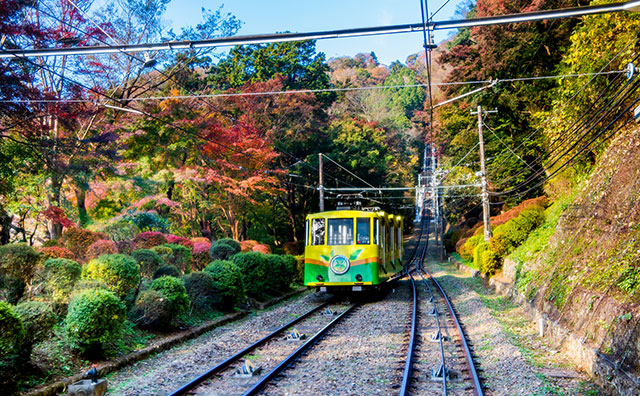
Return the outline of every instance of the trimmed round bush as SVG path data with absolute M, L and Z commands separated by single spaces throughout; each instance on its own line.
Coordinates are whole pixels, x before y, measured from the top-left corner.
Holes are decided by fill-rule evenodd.
M 71 259 L 71 260 L 75 259 L 75 255 L 68 249 L 64 247 L 56 246 L 51 246 L 49 247 L 44 247 L 39 250 L 40 254 L 46 258 L 60 258 Z
M 119 338 L 125 318 L 126 312 L 125 304 L 120 300 L 116 294 L 110 291 L 97 289 L 89 289 L 75 295 L 71 300 L 64 324 L 64 328 L 68 337 L 71 347 L 78 350 L 84 354 L 102 354 L 106 343 Z
M 110 240 L 104 239 L 100 239 L 89 246 L 84 256 L 88 259 L 96 258 L 104 254 L 114 254 L 118 253 L 118 249 L 116 243 Z
M 165 264 L 162 259 L 154 250 L 148 249 L 140 249 L 134 251 L 131 255 L 139 265 L 140 269 L 141 276 L 145 278 L 151 278 L 155 272 L 157 270 Z
M 150 289 L 157 291 L 164 295 L 167 299 L 169 304 L 169 310 L 173 318 L 188 312 L 190 303 L 185 286 L 180 278 L 168 276 L 164 276 L 154 280 L 151 285 Z
M 209 253 L 212 260 L 226 260 L 236 253 L 240 252 L 240 249 L 237 249 L 223 241 L 215 241 L 211 245 Z
M 511 240 L 503 233 L 496 229 L 496 231 L 490 240 L 490 249 L 497 254 L 503 257 L 510 253 L 514 246 Z
M 248 252 L 234 255 L 231 260 L 236 264 L 242 274 L 246 292 L 250 296 L 256 298 L 262 298 L 267 287 L 267 269 L 265 255 L 257 252 Z
M 241 248 L 241 252 L 248 252 L 252 251 L 253 247 L 260 244 L 258 243 L 260 242 L 253 240 L 245 240 L 240 242 Z
M 286 289 L 288 289 L 291 283 L 297 282 L 301 282 L 302 278 L 299 276 L 298 267 L 298 260 L 292 255 L 289 254 L 281 256 L 283 261 L 285 273 L 286 273 L 290 282 L 286 285 Z
M 137 249 L 150 249 L 155 246 L 159 246 L 167 243 L 166 237 L 161 232 L 149 231 L 148 232 L 144 232 L 137 235 L 132 239 L 133 244 L 135 245 Z
M 161 277 L 165 276 L 169 276 L 179 278 L 181 275 L 180 271 L 174 266 L 172 265 L 164 265 L 159 268 L 154 272 L 153 277 L 154 280 Z
M 194 242 L 192 260 L 192 265 L 195 270 L 203 270 L 210 261 L 209 253 L 211 246 L 211 242 Z
M 17 358 L 22 348 L 26 334 L 23 323 L 19 316 L 11 305 L 3 301 L 0 301 L 0 367 L 7 365 L 11 365 L 13 361 Z
M 169 301 L 161 292 L 154 290 L 145 290 L 140 293 L 133 308 L 128 317 L 137 325 L 143 328 L 164 329 L 171 326 L 172 317 L 169 306 Z
M 189 274 L 183 277 L 183 282 L 191 303 L 191 307 L 196 310 L 205 311 L 210 310 L 220 299 L 218 295 L 218 291 L 214 285 L 213 276 L 209 273 L 205 271 L 197 271 Z
M 217 243 L 222 243 L 232 247 L 236 254 L 237 253 L 241 252 L 241 243 L 232 238 L 222 238 L 218 240 L 213 242 L 214 244 Z
M 265 254 L 267 254 L 271 253 L 271 249 L 270 246 L 263 244 L 257 244 L 259 245 L 255 245 L 252 249 L 253 252 L 257 252 Z
M 101 281 L 105 283 L 109 288 L 112 291 L 121 298 L 124 298 L 129 291 L 137 287 L 140 280 L 140 268 L 136 260 L 129 256 L 117 254 L 111 255 L 104 255 L 90 261 L 84 268 L 84 278 Z
M 482 269 L 482 255 L 485 250 L 489 249 L 489 244 L 483 240 L 479 242 L 473 250 L 473 262 L 476 268 L 480 269 L 481 267 Z
M 157 246 L 152 247 L 150 250 L 154 251 L 161 258 L 163 263 L 168 264 L 175 265 L 172 261 L 173 252 L 172 252 L 171 248 L 168 248 L 165 243 L 165 245 Z
M 473 250 L 480 242 L 484 240 L 484 235 L 476 235 L 467 239 L 461 247 L 459 251 L 460 256 L 464 259 L 469 261 L 473 261 Z
M 27 301 L 19 304 L 14 308 L 15 313 L 19 316 L 23 323 L 26 334 L 26 342 L 31 345 L 45 340 L 49 338 L 53 327 L 57 322 L 58 319 L 50 304 L 39 301 Z
M 501 256 L 489 249 L 486 249 L 482 254 L 482 265 L 480 270 L 483 274 L 492 275 L 502 266 L 502 261 Z
M 166 232 L 169 227 L 169 223 L 168 220 L 160 216 L 157 213 L 149 211 L 151 212 L 142 212 L 137 214 L 133 217 L 132 221 L 140 230 L 148 232 Z
M 134 246 L 132 242 L 130 241 L 117 241 L 115 242 L 117 249 L 117 253 L 129 255 L 131 255 L 134 250 Z
M 188 248 L 192 248 L 193 246 L 193 242 L 187 238 L 186 238 L 171 234 L 166 234 L 168 235 L 165 235 L 169 244 L 175 244 L 184 246 Z
M 218 299 L 215 303 L 220 310 L 227 311 L 232 310 L 235 305 L 245 299 L 245 291 L 242 273 L 238 266 L 234 262 L 230 261 L 217 260 L 210 263 L 204 270 L 211 275 L 214 287 L 218 292 Z
M 44 271 L 46 282 L 46 288 L 51 296 L 51 301 L 57 304 L 67 304 L 69 301 L 70 294 L 79 279 L 80 279 L 82 271 L 81 265 L 72 260 L 63 258 L 58 258 L 54 259 L 48 259 L 44 264 Z
M 172 253 L 170 264 L 174 265 L 181 271 L 186 274 L 191 272 L 192 260 L 192 256 L 191 249 L 183 245 L 177 244 L 167 244 L 162 246 L 164 246 L 171 249 Z
M 85 260 L 85 254 L 89 246 L 101 239 L 107 239 L 106 235 L 99 233 L 76 227 L 73 227 L 65 229 L 59 241 L 67 248 L 74 253 L 77 260 Z
M 100 228 L 100 231 L 107 235 L 109 239 L 117 243 L 120 242 L 127 242 L 131 240 L 136 235 L 140 233 L 140 229 L 134 224 L 130 221 L 123 219 L 121 219 L 114 222 L 110 222 Z
M 285 290 L 290 285 L 290 277 L 288 271 L 286 270 L 284 261 L 280 255 L 272 254 L 265 254 L 266 276 L 267 289 L 279 291 Z
M 33 277 L 35 269 L 40 259 L 40 254 L 32 247 L 24 243 L 17 243 L 0 246 L 0 292 L 8 302 L 14 304 L 22 297 L 27 283 L 29 283 Z
M 192 244 L 201 243 L 211 243 L 211 241 L 209 238 L 203 237 L 196 237 L 191 239 Z

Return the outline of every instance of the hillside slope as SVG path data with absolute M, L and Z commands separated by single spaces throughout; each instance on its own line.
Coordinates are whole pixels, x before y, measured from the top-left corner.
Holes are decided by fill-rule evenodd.
M 505 261 L 502 278 L 513 283 L 540 312 L 572 333 L 587 347 L 595 350 L 605 359 L 622 368 L 625 373 L 637 379 L 640 374 L 640 208 L 640 130 L 634 125 L 620 132 L 601 156 L 590 178 L 569 198 L 559 201 L 547 210 L 547 222 Z

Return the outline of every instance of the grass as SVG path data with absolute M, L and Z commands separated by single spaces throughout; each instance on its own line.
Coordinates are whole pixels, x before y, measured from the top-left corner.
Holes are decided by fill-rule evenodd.
M 477 270 L 481 270 L 474 263 L 473 261 L 470 261 L 462 258 L 457 252 L 450 253 L 450 257 L 451 256 L 457 261 L 468 267 Z

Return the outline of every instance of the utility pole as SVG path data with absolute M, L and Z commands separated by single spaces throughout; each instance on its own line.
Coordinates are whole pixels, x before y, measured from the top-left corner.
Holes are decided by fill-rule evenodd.
M 323 154 L 319 152 L 319 201 L 320 199 L 319 208 L 321 212 L 325 212 L 324 197 L 323 174 Z
M 488 187 L 485 164 L 485 157 L 482 126 L 483 124 L 483 117 L 482 119 L 483 112 L 482 108 L 479 104 L 477 108 L 478 122 L 479 146 L 480 153 L 481 173 L 482 199 L 484 230 L 484 239 L 487 243 L 493 234 L 491 232 L 490 219 L 489 198 L 488 193 Z M 492 111 L 484 111 L 487 113 L 497 113 L 497 109 Z

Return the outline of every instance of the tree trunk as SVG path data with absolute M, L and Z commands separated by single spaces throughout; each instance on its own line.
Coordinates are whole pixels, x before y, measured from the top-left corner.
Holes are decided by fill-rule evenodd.
M 51 206 L 60 207 L 60 200 L 62 184 L 62 177 L 54 172 L 51 178 L 51 194 L 49 197 L 49 205 Z M 61 235 L 62 231 L 62 226 L 59 222 L 52 220 L 48 220 L 47 223 L 48 234 L 50 239 L 54 240 L 58 239 Z
M 10 232 L 13 219 L 13 216 L 8 214 L 4 209 L 0 209 L 0 245 L 4 245 L 9 243 L 10 239 Z
M 287 202 L 288 216 L 291 223 L 292 231 L 292 240 L 296 242 L 298 241 L 297 223 L 296 222 L 297 212 L 295 192 L 295 186 L 290 182 L 287 186 Z
M 87 224 L 88 218 L 86 206 L 85 202 L 86 194 L 86 190 L 79 186 L 75 186 L 75 192 L 77 203 L 79 221 L 79 225 L 82 227 Z

